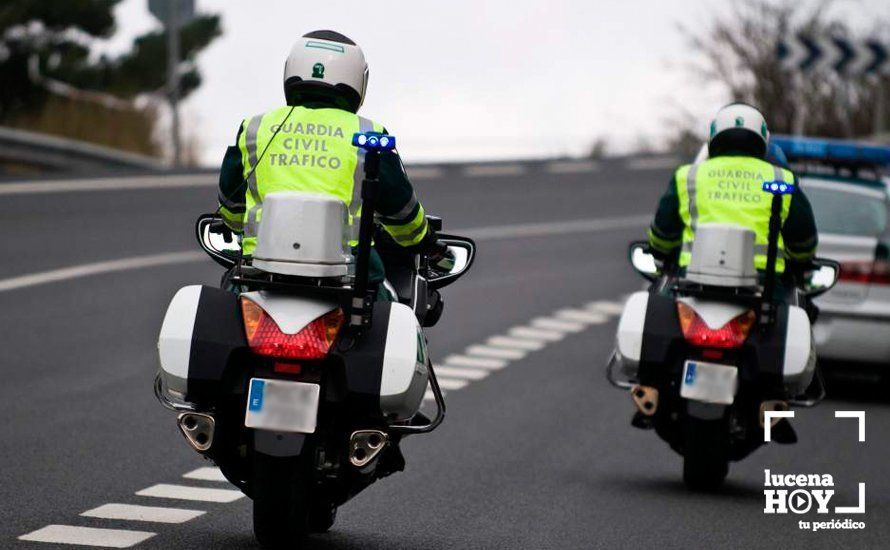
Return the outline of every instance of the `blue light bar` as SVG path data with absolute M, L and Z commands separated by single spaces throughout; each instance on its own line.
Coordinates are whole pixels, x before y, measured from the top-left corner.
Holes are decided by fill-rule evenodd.
M 842 165 L 860 165 L 890 167 L 890 147 L 866 144 L 845 140 L 841 140 L 784 136 L 773 136 L 770 141 L 781 148 L 791 162 L 800 161 L 810 161 Z
M 396 145 L 396 140 L 395 136 L 369 132 L 370 133 L 364 133 L 359 132 L 354 134 L 352 142 L 353 145 L 366 151 L 387 151 L 395 149 Z
M 776 180 L 778 181 L 767 181 L 762 184 L 762 191 L 775 195 L 788 195 L 793 193 L 795 189 L 794 185 Z

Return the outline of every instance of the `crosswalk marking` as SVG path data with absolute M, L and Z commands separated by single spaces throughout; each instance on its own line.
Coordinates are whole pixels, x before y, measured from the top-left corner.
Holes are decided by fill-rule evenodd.
M 189 479 L 212 481 L 228 482 L 223 475 L 219 468 L 213 467 L 202 467 L 184 474 L 182 477 Z
M 194 487 L 181 485 L 167 484 L 157 484 L 153 486 L 137 492 L 136 495 L 163 498 L 196 501 L 218 502 L 225 503 L 232 502 L 245 496 L 240 490 Z
M 97 528 L 62 525 L 49 525 L 36 531 L 20 536 L 18 540 L 38 542 L 113 548 L 127 548 L 132 547 L 156 535 L 156 533 L 151 532 L 117 529 Z
M 81 516 L 106 519 L 125 520 L 176 524 L 185 522 L 204 514 L 204 511 L 186 509 L 109 503 L 82 513 Z
M 531 351 L 535 351 L 545 348 L 546 343 L 535 340 L 530 340 L 526 338 L 517 338 L 506 336 L 495 336 L 490 338 L 486 342 L 487 345 L 492 346 L 508 348 L 517 348 Z
M 466 354 L 470 355 L 503 359 L 514 360 L 522 359 L 527 355 L 527 351 L 520 349 L 508 349 L 500 347 L 495 347 L 480 345 L 474 345 L 468 347 L 465 352 Z

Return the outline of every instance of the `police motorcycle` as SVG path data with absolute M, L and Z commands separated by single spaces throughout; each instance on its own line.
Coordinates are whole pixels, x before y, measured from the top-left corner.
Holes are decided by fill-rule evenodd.
M 652 430 L 683 458 L 683 479 L 688 488 L 699 490 L 716 489 L 727 477 L 730 462 L 742 460 L 764 443 L 765 412 L 815 406 L 825 397 L 824 387 L 818 371 L 807 301 L 829 290 L 838 279 L 839 263 L 817 258 L 807 273 L 801 274 L 779 301 L 776 268 L 782 194 L 793 193 L 793 186 L 778 182 L 765 182 L 762 189 L 773 194 L 766 269 L 762 280 L 754 266 L 754 232 L 734 225 L 708 224 L 698 225 L 690 264 L 683 274 L 668 262 L 660 266 L 644 241 L 631 243 L 628 254 L 635 270 L 652 284 L 647 290 L 633 293 L 626 303 L 618 325 L 615 348 L 607 364 L 607 379 L 615 386 L 629 392 L 636 409 L 631 425 Z M 788 419 L 770 418 L 771 441 L 789 444 L 797 441 Z
M 456 281 L 472 266 L 476 247 L 471 239 L 440 234 L 439 244 L 447 249 L 447 262 L 432 262 L 427 255 L 415 255 L 405 269 L 388 274 L 398 301 L 378 303 L 368 292 L 368 270 L 372 237 L 383 254 L 385 235 L 376 233 L 372 215 L 361 216 L 358 249 L 354 259 L 350 248 L 346 205 L 332 197 L 301 193 L 273 193 L 266 196 L 253 261 L 246 262 L 218 215 L 201 215 L 196 224 L 198 242 L 218 264 L 231 269 L 229 284 L 242 292 L 197 285 L 182 287 L 170 302 L 158 339 L 160 366 L 155 382 L 155 393 L 161 403 L 177 413 L 177 424 L 189 446 L 218 466 L 225 477 L 253 500 L 253 530 L 261 546 L 299 548 L 309 532 L 326 532 L 335 522 L 337 508 L 379 479 L 405 468 L 399 444 L 403 436 L 432 432 L 444 419 L 445 404 L 434 372 L 422 327 L 435 325 L 444 306 L 437 290 Z M 380 152 L 394 148 L 395 137 L 356 133 L 352 143 L 365 151 L 365 174 L 361 191 L 364 212 L 374 212 Z M 436 409 L 431 419 L 419 410 L 426 391 L 431 392 Z M 429 217 L 432 227 L 441 229 L 441 220 Z

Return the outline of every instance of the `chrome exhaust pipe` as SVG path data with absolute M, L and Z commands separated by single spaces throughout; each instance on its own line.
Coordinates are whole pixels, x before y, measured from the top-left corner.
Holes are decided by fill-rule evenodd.
M 367 465 L 376 458 L 389 442 L 389 437 L 385 432 L 378 430 L 359 430 L 352 433 L 350 438 L 349 453 L 349 459 L 351 464 L 357 468 L 361 468 Z
M 192 448 L 201 453 L 206 452 L 212 446 L 215 428 L 215 419 L 210 415 L 205 413 L 191 412 L 183 412 L 178 415 L 177 422 L 181 431 Z
M 653 416 L 657 410 L 659 394 L 657 389 L 648 386 L 636 385 L 630 389 L 631 396 L 639 411 L 646 416 Z

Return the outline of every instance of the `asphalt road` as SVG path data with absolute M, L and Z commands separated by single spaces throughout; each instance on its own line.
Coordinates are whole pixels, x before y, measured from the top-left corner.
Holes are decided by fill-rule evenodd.
M 725 490 L 707 495 L 687 493 L 681 482 L 681 460 L 651 433 L 630 428 L 631 400 L 607 384 L 602 373 L 615 330 L 614 313 L 604 323 L 595 319 L 625 294 L 641 287 L 625 260 L 626 242 L 644 235 L 627 217 L 649 214 L 669 176 L 666 168 L 637 169 L 606 162 L 592 171 L 532 170 L 525 173 L 480 175 L 445 173 L 415 183 L 428 212 L 444 216 L 447 230 L 501 228 L 479 232 L 479 258 L 472 273 L 447 290 L 444 320 L 429 333 L 433 355 L 441 359 L 566 307 L 594 313 L 581 328 L 448 395 L 449 415 L 440 430 L 405 440 L 406 471 L 379 482 L 342 508 L 334 530 L 311 540 L 317 548 L 754 548 L 886 547 L 889 479 L 886 473 L 888 405 L 875 392 L 853 389 L 815 409 L 797 412 L 798 446 L 768 446 L 733 468 Z M 87 276 L 0 291 L 0 335 L 3 379 L 0 385 L 0 548 L 51 548 L 53 544 L 19 541 L 17 537 L 53 524 L 157 532 L 136 548 L 254 548 L 248 499 L 227 503 L 194 502 L 134 495 L 160 482 L 221 489 L 219 481 L 183 480 L 182 474 L 208 464 L 185 446 L 171 414 L 156 403 L 150 387 L 156 367 L 155 340 L 168 299 L 181 285 L 218 282 L 220 271 L 209 259 Z M 3 195 L 0 221 L 6 261 L 0 267 L 0 280 L 77 265 L 137 256 L 194 250 L 192 221 L 214 204 L 215 192 L 211 186 L 156 189 Z M 857 482 L 866 482 L 866 514 L 848 517 L 866 522 L 865 531 L 806 532 L 797 528 L 799 519 L 820 520 L 815 514 L 764 516 L 763 478 L 766 467 L 775 473 L 833 474 L 838 505 L 855 505 Z M 208 512 L 180 525 L 84 518 L 80 513 L 108 503 L 189 508 Z M 866 410 L 866 443 L 857 443 L 855 420 L 835 420 L 834 410 Z M 610 229 L 589 220 L 618 220 Z M 605 300 L 605 309 L 588 303 Z

